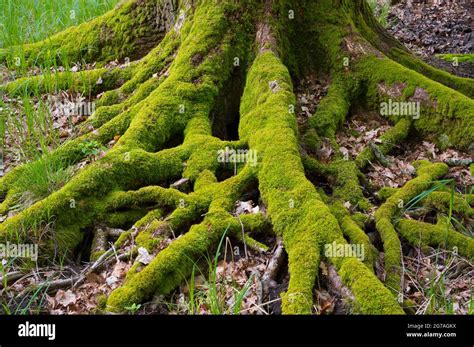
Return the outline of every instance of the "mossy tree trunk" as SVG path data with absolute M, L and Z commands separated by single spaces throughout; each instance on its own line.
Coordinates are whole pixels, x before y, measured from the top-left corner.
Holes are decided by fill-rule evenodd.
M 400 233 L 416 245 L 420 240 L 412 228 L 426 229 L 425 244 L 456 246 L 467 256 L 474 256 L 473 239 L 459 237 L 452 229 L 448 235 L 437 235 L 441 227 L 418 226 L 412 223 L 394 224 L 401 206 L 447 173 L 445 164 L 417 163 L 418 176 L 387 199 L 374 216 L 384 245 L 386 279 L 383 283 L 374 275 L 374 261 L 377 252 L 370 242 L 358 218 L 371 207 L 360 186 L 361 171 L 374 157 L 374 151 L 367 149 L 354 161 L 338 156 L 329 164 L 320 163 L 300 150 L 301 141 L 329 138 L 337 149 L 334 136 L 354 104 L 374 108 L 387 99 L 421 101 L 421 117 L 391 116 L 395 127 L 385 134 L 379 150 L 385 154 L 412 132 L 435 140 L 443 147 L 468 148 L 472 143 L 474 131 L 473 81 L 453 76 L 425 64 L 412 55 L 379 26 L 363 0 L 184 1 L 129 0 L 123 2 L 114 10 L 92 21 L 64 31 L 43 42 L 0 50 L 0 61 L 10 61 L 18 54 L 30 65 L 46 59 L 97 62 L 97 68 L 74 75 L 73 84 L 91 94 L 105 93 L 98 101 L 98 108 L 82 127 L 82 135 L 68 141 L 40 161 L 60 159 L 69 166 L 84 159 L 80 144 L 93 140 L 105 145 L 120 134 L 119 139 L 106 155 L 78 172 L 64 187 L 0 223 L 0 240 L 32 240 L 40 244 L 44 252 L 60 251 L 70 254 L 81 241 L 84 229 L 99 225 L 126 226 L 138 233 L 135 242 L 155 254 L 154 260 L 140 271 L 130 273 L 124 285 L 113 292 L 107 301 L 109 311 L 123 311 L 125 307 L 148 299 L 155 293 L 168 293 L 179 285 L 191 271 L 194 262 L 215 245 L 226 231 L 240 233 L 243 224 L 245 231 L 271 230 L 282 237 L 289 257 L 290 283 L 283 299 L 283 313 L 310 313 L 313 305 L 313 289 L 321 260 L 325 257 L 333 264 L 355 298 L 354 311 L 383 315 L 403 313 L 400 303 Z M 304 130 L 297 127 L 293 83 L 311 73 L 330 76 L 331 86 Z M 249 190 L 257 187 L 268 213 L 243 216 L 238 220 L 232 213 L 236 201 Z M 0 212 L 5 215 L 15 202 L 16 182 L 26 171 L 27 164 L 11 170 L 0 182 L 0 192 L 4 198 Z M 225 172 L 234 171 L 234 163 L 221 164 L 217 154 L 226 147 L 254 151 L 257 161 L 238 164 L 235 176 L 226 179 Z M 13 95 L 34 90 L 47 90 L 45 79 L 40 76 L 21 78 L 0 87 L 0 92 Z M 364 262 L 354 257 L 325 256 L 324 245 L 334 244 L 365 244 L 368 255 Z M 332 197 L 319 192 L 307 177 L 332 176 L 334 183 Z M 162 251 L 155 250 L 159 241 L 170 229 L 181 236 Z M 192 183 L 192 192 L 184 193 L 168 186 L 183 177 Z M 110 60 L 133 60 L 126 68 L 102 68 Z M 355 215 L 343 206 L 347 200 L 361 212 Z M 58 89 L 68 85 L 60 73 L 55 83 Z M 82 86 L 83 78 L 94 81 L 100 78 L 104 83 Z M 40 230 L 44 223 L 52 226 L 46 235 Z M 124 234 L 119 241 L 125 241 L 130 232 Z

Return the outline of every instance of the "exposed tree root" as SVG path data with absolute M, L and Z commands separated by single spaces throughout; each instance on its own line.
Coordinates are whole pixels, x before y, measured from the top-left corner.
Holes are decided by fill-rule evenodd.
M 411 243 L 417 245 L 437 247 L 441 246 L 452 250 L 457 253 L 470 259 L 474 257 L 474 239 L 459 233 L 446 224 L 440 223 L 435 225 L 412 220 L 401 220 L 398 225 L 401 235 Z
M 282 312 L 289 314 L 312 313 L 315 281 L 323 258 L 331 263 L 332 276 L 351 300 L 354 312 L 366 314 L 403 314 L 398 301 L 401 285 L 401 236 L 413 244 L 455 247 L 466 257 L 474 257 L 473 239 L 447 227 L 410 220 L 399 220 L 406 205 L 447 173 L 448 167 L 443 163 L 415 162 L 418 176 L 399 189 L 380 191 L 379 198 L 386 200 L 375 212 L 376 229 L 382 238 L 386 277 L 383 282 L 373 273 L 378 253 L 366 232 L 367 212 L 375 207 L 367 197 L 363 170 L 374 160 L 380 161 L 413 132 L 429 137 L 438 136 L 445 147 L 469 148 L 474 138 L 472 80 L 455 78 L 424 66 L 414 69 L 404 52 L 398 54 L 387 45 L 393 41 L 371 20 L 364 0 L 281 2 L 262 3 L 223 1 L 127 1 L 101 18 L 53 36 L 50 41 L 25 46 L 24 55 L 28 62 L 45 60 L 61 46 L 72 59 L 105 63 L 112 58 L 142 58 L 122 68 L 89 70 L 75 74 L 63 73 L 53 85 L 44 77 L 24 77 L 1 87 L 0 92 L 13 95 L 24 90 L 46 92 L 52 89 L 75 88 L 92 95 L 104 92 L 95 112 L 81 127 L 81 134 L 39 160 L 62 160 L 67 167 L 85 159 L 80 145 L 93 140 L 104 145 L 117 138 L 113 148 L 81 170 L 62 188 L 0 223 L 0 240 L 35 241 L 47 255 L 54 251 L 71 255 L 83 238 L 83 231 L 106 226 L 123 229 L 113 247 L 119 248 L 126 243 L 135 251 L 143 246 L 154 258 L 148 265 L 135 263 L 122 286 L 113 291 L 107 301 L 107 311 L 122 312 L 131 305 L 151 299 L 154 294 L 168 294 L 189 277 L 193 268 L 229 233 L 251 248 L 265 250 L 269 248 L 252 238 L 251 233 L 273 232 L 283 239 L 270 274 L 262 280 L 265 292 L 285 249 L 287 253 L 290 278 L 287 292 L 282 295 Z M 385 100 L 421 102 L 423 113 L 420 117 L 386 115 L 395 125 L 382 136 L 380 143 L 364 149 L 354 161 L 340 153 L 334 136 L 354 106 L 362 104 L 374 108 Z M 322 99 L 306 130 L 317 143 L 325 137 L 337 151 L 327 164 L 300 151 L 292 78 L 310 71 L 322 71 L 332 77 L 328 95 Z M 15 182 L 25 174 L 28 163 L 9 172 L 0 181 L 0 214 L 8 214 L 20 192 Z M 234 214 L 235 204 L 251 189 L 257 190 L 265 210 L 254 214 Z M 447 192 L 439 192 L 420 202 L 426 207 L 446 212 L 452 199 Z M 92 260 L 105 258 L 108 233 L 96 234 L 91 253 Z M 213 124 L 238 128 L 238 140 L 229 141 L 213 136 Z M 453 211 L 472 217 L 472 196 L 455 196 Z M 328 245 L 344 246 L 361 245 L 365 251 L 363 260 L 352 254 L 328 252 Z M 230 113 L 229 99 L 240 99 L 240 115 L 224 114 L 219 121 L 216 109 L 221 105 Z M 245 160 L 219 160 L 220 153 L 229 149 L 245 152 Z M 322 177 L 332 186 L 326 193 L 316 187 Z M 302 15 L 293 22 L 286 18 L 288 8 Z M 312 28 L 298 40 L 301 22 Z M 275 13 L 281 16 L 282 24 L 266 20 Z M 72 45 L 69 40 L 80 32 L 80 45 Z M 42 224 L 53 225 L 54 232 L 43 233 Z M 0 59 L 11 59 L 11 53 L 1 50 Z M 455 90 L 422 76 L 423 72 Z M 224 129 L 225 139 L 237 129 Z M 173 241 L 163 248 L 162 241 L 171 237 Z M 312 37 L 308 48 L 303 38 Z M 318 54 L 306 65 L 313 51 Z M 83 79 L 94 83 L 81 86 Z M 159 13 L 161 26 L 154 21 Z
M 395 292 L 399 292 L 400 284 L 401 246 L 399 238 L 392 223 L 392 219 L 396 216 L 397 212 L 401 209 L 412 199 L 425 190 L 429 188 L 433 181 L 441 177 L 447 173 L 447 166 L 439 163 L 435 164 L 431 164 L 427 162 L 416 163 L 418 177 L 412 180 L 390 197 L 375 213 L 376 226 L 384 244 L 385 256 L 384 254 L 385 269 L 387 276 L 386 282 L 387 286 Z

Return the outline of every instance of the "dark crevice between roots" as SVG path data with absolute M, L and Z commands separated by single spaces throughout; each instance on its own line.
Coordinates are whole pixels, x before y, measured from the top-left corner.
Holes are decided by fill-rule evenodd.
M 80 231 L 83 235 L 82 240 L 76 248 L 73 253 L 72 259 L 76 259 L 76 263 L 88 262 L 90 261 L 92 250 L 92 244 L 94 236 L 94 228 L 95 227 L 91 226 Z
M 305 175 L 308 180 L 317 188 L 315 189 L 321 189 L 326 195 L 331 196 L 333 193 L 333 189 L 327 177 L 321 174 L 312 172 L 307 172 L 309 171 L 305 170 Z
M 160 149 L 161 152 L 161 150 L 170 149 L 176 147 L 184 143 L 184 134 L 180 132 L 179 133 L 173 136 L 166 141 Z
M 238 132 L 240 117 L 240 105 L 245 83 L 245 80 L 242 67 L 234 70 L 232 74 L 223 87 L 220 92 L 215 103 L 210 117 L 212 121 L 212 135 L 222 140 L 231 141 L 238 140 L 239 136 Z

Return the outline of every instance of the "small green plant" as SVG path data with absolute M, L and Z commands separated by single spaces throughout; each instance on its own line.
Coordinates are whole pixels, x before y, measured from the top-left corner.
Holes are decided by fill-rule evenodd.
M 93 18 L 113 8 L 113 7 L 119 0 L 72 0 L 50 1 L 24 0 L 20 1 L 16 0 L 0 0 L 0 47 L 11 46 L 17 45 L 28 42 L 35 42 L 46 38 L 52 34 L 72 25 L 76 25 Z
M 405 211 L 409 211 L 416 207 L 418 203 L 427 197 L 432 193 L 438 190 L 439 190 L 443 189 L 449 185 L 450 185 L 452 190 L 454 190 L 454 184 L 453 186 L 454 181 L 451 179 L 447 179 L 443 180 L 437 181 L 435 185 L 429 189 L 426 190 L 419 194 L 413 198 L 405 205 L 404 209 Z M 452 205 L 452 201 L 451 200 L 451 205 Z M 449 207 L 452 209 L 452 206 Z
M 0 261 L 0 277 L 2 278 L 2 282 L 3 290 L 4 291 L 7 289 L 8 281 L 7 275 L 8 273 L 9 272 L 14 260 L 14 258 L 10 258 L 9 260 L 4 260 Z
M 73 168 L 66 163 L 60 160 L 56 160 L 46 156 L 44 159 L 33 162 L 26 166 L 25 169 L 27 174 L 21 176 L 21 177 L 15 184 L 15 189 L 17 193 L 19 208 L 23 209 L 33 204 L 33 203 L 46 197 L 66 184 L 73 175 Z
M 390 0 L 386 0 L 381 3 L 380 3 L 376 0 L 367 0 L 368 3 L 373 12 L 375 17 L 378 21 L 383 27 L 387 27 L 388 23 L 388 15 L 390 11 L 391 6 L 390 5 Z
M 141 308 L 141 304 L 139 304 L 133 303 L 132 305 L 125 307 L 126 312 L 127 312 L 132 315 L 136 314 L 139 310 Z
M 458 196 L 463 196 L 456 192 L 455 181 L 452 179 L 444 179 L 436 182 L 431 188 L 426 190 L 419 194 L 408 202 L 404 207 L 403 211 L 408 212 L 417 209 L 420 202 L 427 198 L 431 194 L 436 191 L 448 191 L 450 195 L 449 204 L 446 217 L 439 213 L 438 218 L 445 217 L 446 223 L 446 228 L 451 228 L 457 230 L 465 235 L 472 236 L 471 231 L 461 222 L 457 219 L 454 213 L 455 196 L 458 194 Z
M 202 304 L 210 309 L 211 314 L 240 314 L 243 301 L 249 290 L 253 281 L 253 276 L 250 276 L 242 288 L 238 288 L 237 284 L 220 279 L 217 273 L 218 264 L 221 248 L 227 231 L 226 229 L 219 243 L 216 253 L 212 258 L 208 256 L 205 257 L 208 267 L 208 279 L 197 289 L 195 283 L 196 269 L 205 278 L 204 274 L 196 264 L 194 264 L 188 286 L 189 291 L 188 296 L 188 312 L 195 315 Z M 226 300 L 226 294 L 228 286 L 232 286 L 233 296 L 230 300 Z
M 54 123 L 51 118 L 49 109 L 47 104 L 37 97 L 33 97 L 26 93 L 25 95 L 11 104 L 7 104 L 0 99 L 0 120 L 2 124 L 0 129 L 1 143 L 6 157 L 14 158 L 14 164 L 20 164 L 25 162 L 34 161 L 58 146 L 61 142 L 58 130 L 55 128 Z M 8 147 L 5 146 L 7 136 L 9 139 Z
M 94 140 L 90 140 L 92 141 L 85 142 L 80 144 L 80 148 L 82 153 L 87 157 L 92 160 L 95 160 L 105 149 L 105 147 L 103 146 L 98 142 Z
M 450 297 L 446 293 L 446 289 L 447 271 L 452 268 L 454 261 L 454 257 L 449 256 L 443 261 L 444 269 L 441 273 L 433 275 L 430 281 L 430 285 L 428 289 L 427 295 L 429 299 L 429 304 L 426 313 L 431 314 L 455 314 L 454 303 Z M 435 260 L 435 264 L 437 264 L 439 258 L 437 253 Z
M 48 290 L 49 284 L 40 285 L 35 288 L 30 292 L 22 297 L 19 301 L 13 296 L 11 296 L 9 301 L 6 300 L 7 295 L 2 294 L 0 297 L 0 301 L 3 312 L 1 313 L 8 315 L 23 315 L 40 314 L 44 309 L 44 304 Z

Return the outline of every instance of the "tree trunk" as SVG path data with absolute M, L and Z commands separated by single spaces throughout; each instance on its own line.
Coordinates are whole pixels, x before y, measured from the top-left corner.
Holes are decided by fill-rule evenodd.
M 376 251 L 363 229 L 343 203 L 348 201 L 364 214 L 372 205 L 363 195 L 359 178 L 364 167 L 379 153 L 386 154 L 410 132 L 435 141 L 442 147 L 469 148 L 473 142 L 474 127 L 473 80 L 456 77 L 429 66 L 415 57 L 377 24 L 364 0 L 307 0 L 227 1 L 127 0 L 114 10 L 92 21 L 66 30 L 42 42 L 0 51 L 0 61 L 12 60 L 18 54 L 31 64 L 54 58 L 60 65 L 64 60 L 97 62 L 97 69 L 78 73 L 75 82 L 78 87 L 83 78 L 104 82 L 83 87 L 85 93 L 102 94 L 95 112 L 83 125 L 81 136 L 66 142 L 41 161 L 60 160 L 71 165 L 84 159 L 81 144 L 92 140 L 106 144 L 119 135 L 119 139 L 106 155 L 79 171 L 64 187 L 0 223 L 0 240 L 20 239 L 38 242 L 44 252 L 60 251 L 70 255 L 81 241 L 84 230 L 101 226 L 128 228 L 116 244 L 116 248 L 134 233 L 136 245 L 147 248 L 155 257 L 142 271 L 131 271 L 124 284 L 108 297 L 107 310 L 119 312 L 134 303 L 144 302 L 156 293 L 166 294 L 175 288 L 190 274 L 195 261 L 217 244 L 225 232 L 241 234 L 241 223 L 232 213 L 235 201 L 251 189 L 258 188 L 267 213 L 241 216 L 245 232 L 267 228 L 281 236 L 288 255 L 290 279 L 288 290 L 282 297 L 283 313 L 310 313 L 313 305 L 313 290 L 320 262 L 324 258 L 331 262 L 355 298 L 354 310 L 366 314 L 401 314 L 401 250 L 399 233 L 417 245 L 416 223 L 394 224 L 401 207 L 447 173 L 446 164 L 416 162 L 417 177 L 389 197 L 375 214 L 376 227 L 383 241 L 386 278 L 383 283 L 373 274 Z M 386 116 L 395 124 L 375 151 L 367 147 L 355 161 L 337 156 L 330 164 L 322 164 L 300 150 L 300 145 L 312 146 L 325 136 L 335 144 L 335 134 L 355 104 L 377 109 L 386 100 L 421 102 L 421 115 Z M 297 129 L 293 84 L 310 74 L 330 76 L 331 87 L 305 128 Z M 0 182 L 0 192 L 4 198 L 0 212 L 5 215 L 15 203 L 16 182 L 27 170 L 27 164 L 10 171 Z M 457 246 L 465 256 L 474 257 L 474 240 L 455 235 L 448 240 L 436 235 L 438 228 L 426 228 L 426 244 Z M 46 82 L 41 76 L 18 79 L 0 87 L 0 92 L 13 95 L 34 89 L 47 90 Z M 234 163 L 219 163 L 219 153 L 227 148 L 249 150 L 258 160 L 238 164 L 235 176 L 226 179 L 225 173 L 234 171 Z M 349 243 L 366 245 L 367 256 L 364 262 L 354 257 L 339 257 L 325 253 L 325 245 Z M 331 176 L 335 179 L 331 197 L 317 190 L 307 177 Z M 157 243 L 170 229 L 181 236 L 159 252 Z M 168 186 L 181 178 L 187 178 L 193 192 L 185 193 Z M 124 68 L 104 68 L 105 63 L 115 59 L 132 62 Z M 56 81 L 57 89 L 67 85 L 65 76 Z M 46 235 L 42 232 L 44 224 L 52 225 Z

